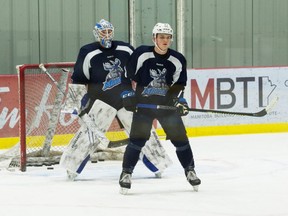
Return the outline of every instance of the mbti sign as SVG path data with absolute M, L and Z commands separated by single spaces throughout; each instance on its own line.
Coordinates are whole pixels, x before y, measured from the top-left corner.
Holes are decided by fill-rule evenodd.
M 272 94 L 276 87 L 276 85 L 270 80 L 268 76 L 258 76 L 260 77 L 252 76 L 237 76 L 233 78 L 231 76 L 223 77 L 223 73 L 221 77 L 209 77 L 205 76 L 205 79 L 198 71 L 199 78 L 193 78 L 190 80 L 191 92 L 191 107 L 194 108 L 222 109 L 231 109 L 235 108 L 240 109 L 252 107 L 266 107 L 272 98 Z

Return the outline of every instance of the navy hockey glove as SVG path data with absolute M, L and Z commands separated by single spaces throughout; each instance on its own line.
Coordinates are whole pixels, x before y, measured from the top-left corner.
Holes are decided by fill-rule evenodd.
M 128 111 L 132 111 L 133 113 L 136 109 L 136 105 L 137 103 L 135 93 L 133 90 L 126 90 L 121 93 L 121 97 L 123 102 L 123 107 Z
M 186 116 L 189 112 L 188 108 L 189 109 L 187 102 L 185 98 L 176 98 L 175 101 L 174 105 L 177 109 L 177 111 L 180 115 L 181 116 Z

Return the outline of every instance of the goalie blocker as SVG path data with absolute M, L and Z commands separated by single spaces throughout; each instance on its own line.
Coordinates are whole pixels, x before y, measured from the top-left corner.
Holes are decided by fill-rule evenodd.
M 95 127 L 91 128 L 87 127 L 87 124 L 82 124 L 80 128 L 68 145 L 63 154 L 60 161 L 60 165 L 66 169 L 69 177 L 73 180 L 77 175 L 81 173 L 86 164 L 89 160 L 91 155 L 97 149 L 106 150 L 110 141 L 105 136 L 100 139 L 96 136 L 103 134 L 107 131 L 116 115 L 121 122 L 125 129 L 126 133 L 130 132 L 133 113 L 127 111 L 123 108 L 118 111 L 109 105 L 97 99 L 88 113 L 81 117 L 83 121 L 94 121 Z M 142 150 L 141 159 L 148 169 L 155 173 L 156 176 L 160 176 L 164 169 L 171 165 L 172 161 L 166 153 L 160 142 L 155 130 L 152 130 L 150 139 Z M 69 91 L 72 91 L 74 96 L 77 92 L 82 94 L 86 91 L 79 90 L 79 86 L 85 87 L 84 85 L 74 84 L 69 84 Z M 74 103 L 73 108 L 79 109 L 79 105 Z M 67 104 L 66 105 L 71 112 L 71 104 Z M 70 93 L 65 101 L 71 101 L 69 98 Z

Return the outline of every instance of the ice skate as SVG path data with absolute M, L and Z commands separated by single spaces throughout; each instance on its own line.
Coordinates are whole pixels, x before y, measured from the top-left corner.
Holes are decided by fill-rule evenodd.
M 120 194 L 126 195 L 128 192 L 128 191 L 131 187 L 131 173 L 129 173 L 122 171 L 121 175 L 120 176 L 119 182 L 120 186 Z
M 67 179 L 70 181 L 74 181 L 78 175 L 77 173 L 74 173 L 68 170 L 67 171 Z
M 185 174 L 188 182 L 193 186 L 194 191 L 198 192 L 198 188 L 201 183 L 201 181 L 197 176 L 195 170 L 192 168 L 187 168 L 189 169 L 185 170 Z

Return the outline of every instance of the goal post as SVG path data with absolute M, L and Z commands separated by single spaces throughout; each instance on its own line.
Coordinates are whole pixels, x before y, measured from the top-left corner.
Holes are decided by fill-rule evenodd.
M 65 73 L 60 69 L 65 67 L 69 71 L 73 72 L 74 63 L 65 63 L 53 63 L 45 64 L 45 67 L 49 69 L 51 75 L 57 80 L 59 80 L 58 85 L 59 84 L 58 88 L 48 79 L 46 75 L 41 72 L 38 64 L 29 64 L 17 66 L 19 86 L 19 105 L 20 115 L 19 128 L 20 150 L 20 171 L 26 171 L 27 161 L 27 156 L 38 155 L 38 162 L 36 156 L 34 160 L 34 165 L 41 165 L 41 161 L 40 159 L 51 158 L 51 162 L 46 162 L 53 164 L 54 157 L 57 157 L 62 150 L 58 147 L 53 148 L 55 152 L 53 155 L 51 150 L 53 137 L 57 135 L 56 131 L 61 109 L 61 105 L 64 99 L 64 95 L 59 93 L 59 87 L 64 93 L 66 91 L 68 80 L 68 73 Z M 58 133 L 68 134 L 68 132 L 73 133 L 73 128 L 69 129 L 71 130 L 58 129 Z M 73 126 L 77 128 L 77 123 Z M 59 153 L 56 154 L 57 150 Z
M 68 87 L 71 81 L 71 76 L 73 72 L 74 62 L 59 62 L 55 63 L 49 63 L 43 64 L 51 78 L 39 68 L 39 64 L 28 64 L 20 65 L 16 67 L 18 74 L 19 108 L 19 143 L 0 156 L 0 163 L 6 160 L 10 167 L 19 167 L 21 171 L 26 171 L 26 166 L 38 166 L 58 164 L 63 151 L 80 127 L 79 117 L 71 113 L 61 112 L 66 101 L 66 97 L 68 92 Z M 119 141 L 127 139 L 127 135 L 121 127 L 115 118 L 113 122 L 106 134 L 110 141 Z M 111 154 L 116 154 L 110 149 Z M 107 160 L 112 158 L 103 158 Z

